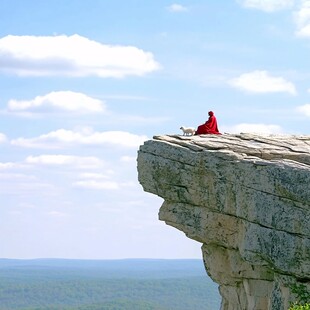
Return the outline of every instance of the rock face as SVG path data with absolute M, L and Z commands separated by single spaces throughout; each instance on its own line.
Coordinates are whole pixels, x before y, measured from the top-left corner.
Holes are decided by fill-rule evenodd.
M 160 209 L 159 218 L 168 224 L 184 232 L 188 237 L 201 242 L 204 261 L 207 273 L 218 284 L 222 300 L 221 310 L 268 310 L 287 310 L 291 302 L 310 295 L 310 136 L 283 136 L 244 134 L 234 135 L 225 134 L 186 137 L 177 135 L 156 136 L 140 147 L 138 154 L 138 178 L 144 190 L 164 198 L 164 202 Z

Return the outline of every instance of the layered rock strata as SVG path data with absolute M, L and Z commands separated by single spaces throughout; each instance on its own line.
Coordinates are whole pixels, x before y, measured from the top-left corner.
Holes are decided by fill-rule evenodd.
M 310 136 L 284 136 L 244 134 L 224 134 L 220 135 L 185 136 L 171 135 L 156 136 L 142 145 L 138 152 L 138 178 L 144 190 L 164 198 L 164 202 L 160 209 L 159 218 L 168 224 L 182 231 L 189 237 L 202 243 L 203 258 L 207 273 L 218 284 L 222 299 L 221 310 L 287 310 L 291 302 L 310 293 Z

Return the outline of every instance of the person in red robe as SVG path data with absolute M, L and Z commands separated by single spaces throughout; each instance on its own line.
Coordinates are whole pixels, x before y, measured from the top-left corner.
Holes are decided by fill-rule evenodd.
M 203 124 L 199 126 L 198 127 L 195 133 L 195 135 L 208 134 L 220 134 L 219 130 L 218 129 L 217 121 L 213 111 L 208 111 L 209 119 Z

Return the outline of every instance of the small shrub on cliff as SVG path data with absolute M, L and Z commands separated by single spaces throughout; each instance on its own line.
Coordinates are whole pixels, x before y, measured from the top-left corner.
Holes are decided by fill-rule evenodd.
M 309 308 L 297 308 L 295 309 L 310 310 L 309 305 L 310 297 L 310 293 L 307 288 L 306 285 L 302 284 L 293 284 L 291 287 L 292 293 L 296 295 L 297 297 L 297 302 L 294 304 L 297 304 L 301 306 L 304 305 L 308 307 Z
M 287 310 L 310 310 L 310 304 L 308 303 L 303 305 L 299 305 L 295 303 L 296 304 L 294 304 Z

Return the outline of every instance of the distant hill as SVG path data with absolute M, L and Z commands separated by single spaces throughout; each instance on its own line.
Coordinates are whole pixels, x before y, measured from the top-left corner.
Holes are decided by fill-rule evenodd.
M 128 310 L 207 310 L 215 310 L 220 308 L 220 298 L 217 287 L 207 275 L 202 261 L 197 259 L 184 260 L 138 259 L 110 260 L 83 260 L 49 259 L 22 260 L 0 259 L 0 310 L 10 310 L 21 309 L 25 310 L 52 309 L 71 310 L 75 309 L 88 310 Z

